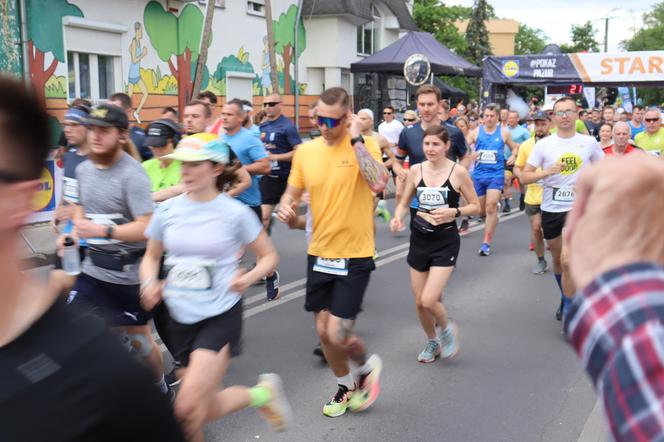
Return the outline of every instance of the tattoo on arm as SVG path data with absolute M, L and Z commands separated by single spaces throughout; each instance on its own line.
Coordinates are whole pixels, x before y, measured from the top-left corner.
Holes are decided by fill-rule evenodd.
M 382 163 L 375 160 L 364 145 L 360 143 L 356 143 L 353 147 L 359 164 L 361 174 L 373 192 L 380 192 L 384 190 L 389 179 L 388 171 Z

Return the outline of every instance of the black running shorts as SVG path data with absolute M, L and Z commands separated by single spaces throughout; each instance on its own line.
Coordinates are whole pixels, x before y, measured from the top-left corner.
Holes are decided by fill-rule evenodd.
M 78 277 L 74 286 L 69 295 L 69 302 L 102 318 L 109 327 L 132 326 L 146 325 L 152 316 L 141 307 L 139 293 L 140 285 L 124 285 L 105 282 L 92 277 L 82 272 Z
M 355 319 L 361 309 L 362 301 L 370 279 L 370 274 L 376 267 L 372 257 L 362 258 L 350 258 L 348 266 L 348 275 L 344 276 L 323 273 L 313 270 L 317 257 L 308 254 L 305 311 L 318 312 L 326 309 L 334 316 L 345 319 Z
M 550 212 L 542 211 L 542 227 L 544 239 L 549 240 L 555 239 L 561 236 L 563 228 L 565 224 L 566 218 L 568 212 Z
M 180 362 L 183 366 L 187 366 L 192 352 L 198 349 L 205 349 L 217 352 L 224 348 L 229 343 L 231 347 L 231 353 L 239 347 L 243 322 L 243 311 L 242 302 L 238 301 L 231 309 L 216 316 L 208 318 L 194 324 L 182 324 L 171 318 L 167 326 L 167 332 L 168 340 L 175 351 L 173 355 L 174 359 Z
M 277 205 L 279 202 L 286 189 L 288 180 L 288 176 L 284 176 L 265 175 L 261 179 L 259 184 L 262 204 L 267 205 Z

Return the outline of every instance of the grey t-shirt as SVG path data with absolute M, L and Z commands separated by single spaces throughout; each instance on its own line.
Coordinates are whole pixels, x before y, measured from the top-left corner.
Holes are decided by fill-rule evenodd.
M 114 165 L 107 169 L 98 169 L 92 161 L 85 161 L 78 166 L 75 171 L 79 186 L 80 203 L 89 219 L 97 223 L 107 225 L 119 225 L 131 222 L 137 217 L 152 214 L 153 208 L 150 191 L 150 181 L 141 164 L 125 153 Z M 123 271 L 116 271 L 98 267 L 93 264 L 89 256 L 83 261 L 82 272 L 101 281 L 118 284 L 131 285 L 139 283 L 138 270 L 140 262 L 126 266 Z M 129 243 L 101 238 L 89 238 L 87 242 L 91 251 L 109 253 L 126 252 L 131 253 L 145 249 L 145 242 Z

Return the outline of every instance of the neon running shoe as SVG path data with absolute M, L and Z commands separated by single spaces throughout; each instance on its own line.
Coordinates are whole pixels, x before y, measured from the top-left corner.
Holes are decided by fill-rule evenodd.
M 491 249 L 490 244 L 486 243 L 482 243 L 479 252 L 479 256 L 490 256 L 491 252 Z
M 424 348 L 418 356 L 417 361 L 423 363 L 429 363 L 434 362 L 437 357 L 441 355 L 441 348 L 440 343 L 436 340 L 428 340 Z
M 272 373 L 260 374 L 257 386 L 264 387 L 270 390 L 271 394 L 271 399 L 265 406 L 258 408 L 264 418 L 274 427 L 276 431 L 284 431 L 288 426 L 292 420 L 292 409 L 283 389 L 283 383 L 279 375 Z
M 352 411 L 357 412 L 365 410 L 371 406 L 375 402 L 379 395 L 380 391 L 380 376 L 382 369 L 382 361 L 378 355 L 374 354 L 369 358 L 367 362 L 372 368 L 371 372 L 365 375 L 360 375 L 358 379 L 356 390 L 350 398 L 349 403 L 349 407 Z
M 344 415 L 348 409 L 349 401 L 352 396 L 352 394 L 355 390 L 350 390 L 344 385 L 338 385 L 338 390 L 334 396 L 324 405 L 323 410 L 323 414 L 328 417 L 338 417 Z
M 440 338 L 442 349 L 441 357 L 444 359 L 448 359 L 453 357 L 459 352 L 460 348 L 459 340 L 458 335 L 458 328 L 456 324 L 452 321 L 448 321 L 448 324 L 445 330 L 443 330 Z

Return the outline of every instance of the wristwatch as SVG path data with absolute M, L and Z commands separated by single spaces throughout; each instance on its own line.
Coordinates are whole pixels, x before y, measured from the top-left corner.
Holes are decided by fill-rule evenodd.
M 105 238 L 107 239 L 111 239 L 113 234 L 114 228 L 113 226 L 108 226 L 106 230 Z
M 363 139 L 362 135 L 358 135 L 358 136 L 351 139 L 351 146 L 353 146 L 357 143 L 359 142 L 363 144 L 364 144 L 364 137 Z
M 456 208 L 455 218 L 459 218 L 461 216 L 461 212 L 459 208 Z

